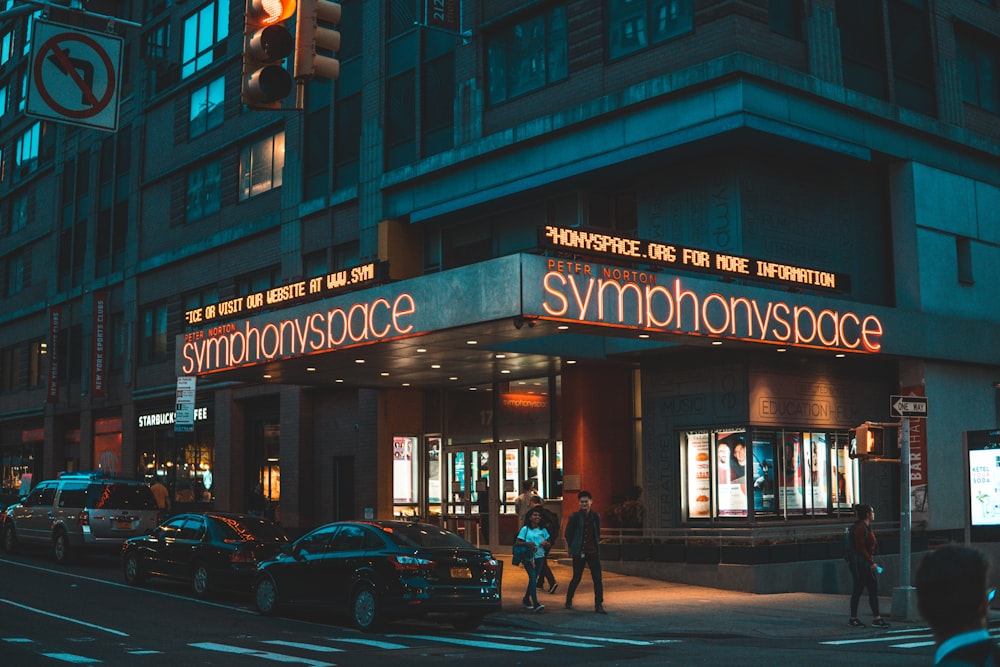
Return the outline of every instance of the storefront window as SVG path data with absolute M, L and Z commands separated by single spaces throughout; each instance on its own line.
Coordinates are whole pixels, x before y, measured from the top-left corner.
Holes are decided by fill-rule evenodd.
M 142 478 L 149 484 L 157 478 L 168 488 L 172 507 L 177 511 L 184 510 L 179 505 L 189 504 L 194 505 L 214 502 L 214 457 L 215 453 L 214 428 L 208 420 L 208 407 L 197 407 L 195 411 L 195 431 L 176 433 L 173 426 L 174 412 L 152 412 L 140 414 L 138 422 L 139 467 Z
M 34 444 L 23 444 L 12 447 L 6 447 L 0 450 L 0 500 L 11 502 L 16 501 L 19 496 L 27 495 L 32 485 L 32 476 L 34 461 Z
M 393 459 L 392 463 L 393 477 L 393 487 L 394 516 L 413 516 L 419 513 L 418 507 L 419 497 L 419 468 L 417 463 L 418 449 L 418 438 L 414 436 L 394 436 L 393 441 Z
M 688 520 L 777 516 L 820 516 L 850 512 L 858 497 L 858 462 L 849 458 L 845 431 L 824 432 L 772 429 L 725 428 L 687 431 L 680 434 L 682 454 L 682 496 L 685 502 L 685 515 Z

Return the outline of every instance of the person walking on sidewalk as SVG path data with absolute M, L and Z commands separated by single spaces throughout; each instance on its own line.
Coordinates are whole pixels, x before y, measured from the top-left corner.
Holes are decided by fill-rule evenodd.
M 567 592 L 565 607 L 571 609 L 574 594 L 582 578 L 584 567 L 589 568 L 593 582 L 595 602 L 595 613 L 606 614 L 603 604 L 603 586 L 599 550 L 600 528 L 600 515 L 592 510 L 592 496 L 589 491 L 581 490 L 578 495 L 580 509 L 569 517 L 566 527 L 565 536 L 569 553 L 573 560 L 573 574 Z
M 514 548 L 530 548 L 530 554 L 522 560 L 528 576 L 528 582 L 526 591 L 522 601 L 525 608 L 538 612 L 544 609 L 544 605 L 540 604 L 537 597 L 537 574 L 539 565 L 545 561 L 545 547 L 549 545 L 549 532 L 541 526 L 542 518 L 541 508 L 535 508 L 528 511 L 525 521 L 516 538 Z
M 934 550 L 923 559 L 915 578 L 918 610 L 931 626 L 937 646 L 934 664 L 941 667 L 978 666 L 1000 666 L 1000 650 L 991 638 L 987 630 L 989 604 L 995 589 L 986 589 L 990 564 L 988 557 L 979 550 L 963 546 L 949 545 Z
M 851 542 L 852 552 L 848 561 L 853 581 L 853 589 L 850 601 L 850 617 L 848 623 L 850 627 L 863 628 L 867 626 L 858 619 L 858 609 L 862 593 L 867 587 L 869 598 L 869 605 L 873 616 L 872 627 L 888 629 L 889 625 L 881 616 L 879 610 L 878 587 L 877 575 L 881 569 L 874 559 L 877 541 L 871 526 L 874 516 L 874 509 L 868 504 L 858 504 L 856 508 L 856 520 L 851 528 Z
M 543 589 L 547 586 L 548 593 L 554 594 L 558 588 L 558 584 L 548 563 L 548 555 L 559 533 L 559 522 L 555 514 L 545 508 L 540 497 L 536 495 L 531 498 L 529 512 L 536 510 L 541 511 L 542 519 L 540 526 L 548 532 L 548 545 L 544 550 L 544 557 L 536 563 L 537 578 L 536 586 Z

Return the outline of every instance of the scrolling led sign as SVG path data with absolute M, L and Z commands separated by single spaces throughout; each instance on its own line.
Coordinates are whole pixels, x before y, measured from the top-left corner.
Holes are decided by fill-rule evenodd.
M 851 288 L 848 275 L 736 255 L 724 252 L 696 249 L 674 244 L 616 236 L 600 232 L 554 226 L 539 227 L 539 245 L 565 251 L 619 258 L 626 261 L 714 274 L 735 279 L 758 280 L 803 288 L 845 292 Z
M 366 264 L 328 274 L 278 286 L 262 291 L 185 311 L 185 322 L 189 325 L 196 325 L 232 317 L 238 317 L 269 308 L 321 298 L 346 290 L 368 285 L 382 279 L 385 272 L 385 263 L 370 262 Z

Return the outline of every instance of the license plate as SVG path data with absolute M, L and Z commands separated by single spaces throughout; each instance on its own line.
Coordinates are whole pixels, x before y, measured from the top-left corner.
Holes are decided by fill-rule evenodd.
M 121 530 L 131 530 L 132 526 L 132 521 L 119 521 L 116 523 L 116 527 Z
M 451 567 L 451 578 L 456 579 L 471 579 L 472 577 L 471 570 L 467 567 Z

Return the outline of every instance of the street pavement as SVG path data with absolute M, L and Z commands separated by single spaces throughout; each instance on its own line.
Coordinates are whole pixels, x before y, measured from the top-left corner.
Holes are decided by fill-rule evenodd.
M 573 609 L 565 609 L 565 594 L 573 571 L 569 560 L 549 559 L 559 587 L 554 595 L 539 588 L 538 599 L 545 607 L 540 613 L 523 608 L 522 601 L 528 578 L 523 567 L 511 566 L 510 555 L 493 553 L 503 561 L 503 611 L 487 617 L 488 624 L 570 633 L 615 632 L 632 635 L 685 636 L 709 636 L 732 635 L 756 637 L 837 639 L 851 636 L 862 638 L 886 631 L 872 628 L 856 629 L 847 627 L 849 615 L 849 596 L 811 593 L 757 594 L 709 588 L 603 571 L 605 615 L 595 613 L 593 591 L 589 570 L 585 570 L 573 601 Z M 892 589 L 880 592 L 880 610 L 893 629 L 927 627 L 922 621 L 893 619 L 891 613 Z M 871 620 L 866 591 L 859 608 L 859 618 L 868 625 Z

